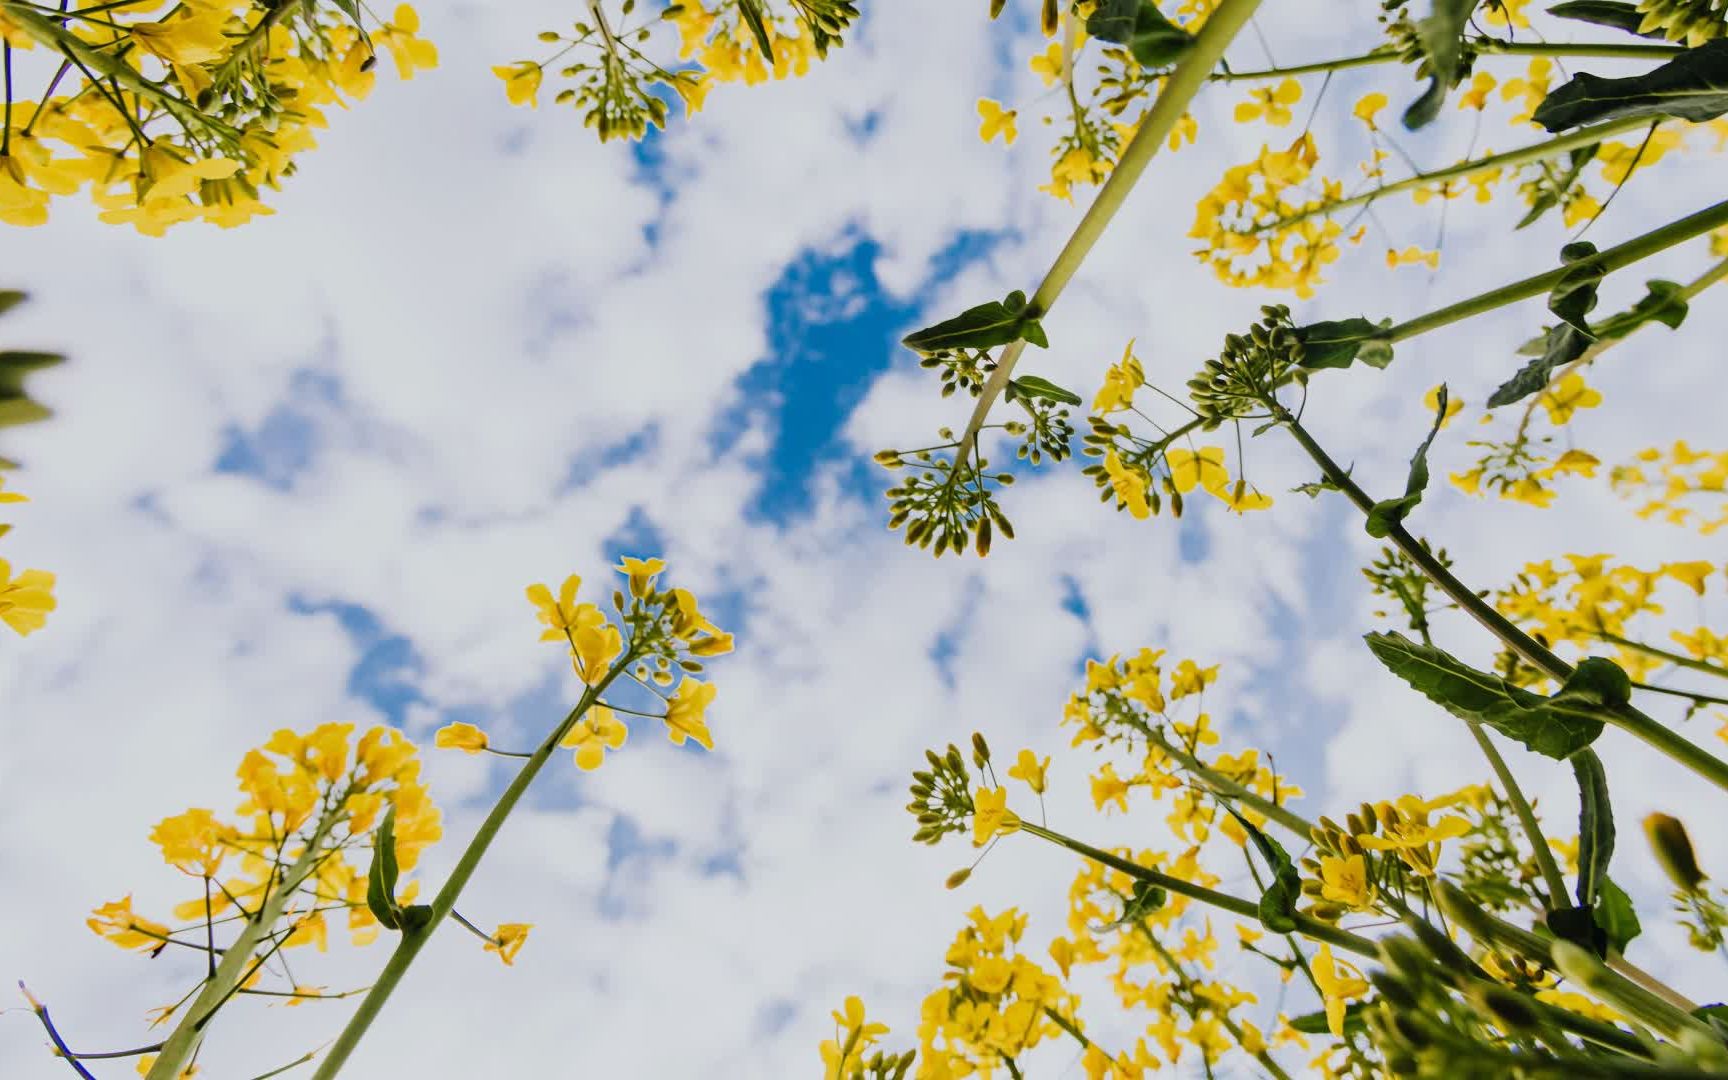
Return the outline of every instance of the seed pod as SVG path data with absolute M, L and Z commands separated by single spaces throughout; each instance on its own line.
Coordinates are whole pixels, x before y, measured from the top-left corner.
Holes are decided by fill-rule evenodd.
M 958 888 L 968 880 L 972 873 L 972 868 L 963 868 L 948 876 L 945 882 L 945 888 L 949 890 L 953 890 Z

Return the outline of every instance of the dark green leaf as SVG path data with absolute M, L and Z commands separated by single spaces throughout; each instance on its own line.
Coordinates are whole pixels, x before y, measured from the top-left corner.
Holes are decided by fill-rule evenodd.
M 1396 632 L 1366 634 L 1368 646 L 1388 669 L 1433 701 L 1459 717 L 1485 723 L 1536 752 L 1562 761 L 1590 744 L 1601 734 L 1608 711 L 1629 701 L 1630 683 L 1624 671 L 1607 659 L 1589 658 L 1582 662 L 1557 693 L 1547 698 L 1515 686 L 1492 674 L 1474 669 L 1439 649 L 1417 643 Z
M 387 929 L 398 930 L 402 928 L 401 909 L 395 899 L 398 874 L 398 866 L 393 832 L 395 809 L 392 805 L 374 835 L 374 850 L 368 874 L 367 905 L 374 917 Z
M 1296 1017 L 1289 1021 L 1289 1027 L 1304 1034 L 1324 1035 L 1329 1034 L 1328 1020 L 1325 1011 L 1320 1011 Z M 1365 1032 L 1367 1026 L 1362 1012 L 1374 1002 L 1359 1002 L 1347 1004 L 1342 1026 L 1345 1034 Z
M 1263 893 L 1258 905 L 1260 921 L 1269 932 L 1285 934 L 1294 932 L 1297 925 L 1294 918 L 1297 902 L 1301 895 L 1301 878 L 1289 855 L 1279 843 L 1244 818 L 1232 807 L 1226 805 L 1226 809 L 1244 829 L 1268 865 L 1273 880 Z
M 13 290 L 0 290 L 0 315 L 4 314 L 21 303 L 27 298 L 25 293 Z
M 1141 0 L 1100 0 L 1092 15 L 1087 19 L 1086 28 L 1088 35 L 1099 40 L 1117 44 L 1125 44 L 1129 41 L 1138 19 Z
M 1549 94 L 1531 117 L 1553 134 L 1589 124 L 1624 118 L 1676 118 L 1701 123 L 1728 112 L 1728 38 L 1719 38 L 1684 52 L 1668 62 L 1640 76 L 1612 79 L 1581 73 Z
M 763 58 L 771 65 L 774 60 L 771 41 L 761 7 L 761 0 L 738 0 L 738 8 L 741 18 L 749 28 L 754 37 Z
M 957 316 L 906 336 L 902 341 L 905 346 L 927 355 L 963 348 L 985 349 L 1008 344 L 1022 338 L 1029 324 L 1036 324 L 1036 318 L 1029 318 L 1022 293 L 1010 294 L 1006 301 L 991 301 L 968 309 Z M 1030 332 L 1039 338 L 1043 338 L 1041 327 Z M 1013 306 L 1017 296 L 1020 302 Z
M 1598 901 L 1600 884 L 1605 879 L 1615 844 L 1615 830 L 1605 770 L 1599 757 L 1592 750 L 1583 750 L 1570 759 L 1579 789 L 1581 806 L 1578 839 L 1578 873 L 1576 892 L 1578 903 L 1586 909 L 1594 908 Z
M 1644 33 L 1639 30 L 1644 17 L 1635 4 L 1611 0 L 1569 0 L 1546 9 L 1548 13 L 1557 17 L 1605 26 L 1661 40 L 1664 36 L 1660 30 Z
M 1641 933 L 1641 927 L 1634 906 L 1626 893 L 1609 878 L 1605 876 L 1600 880 L 1594 915 L 1596 923 L 1606 936 L 1608 947 L 1612 952 L 1623 954 L 1627 945 Z
M 1522 229 L 1541 218 L 1547 211 L 1560 204 L 1568 192 L 1579 183 L 1584 167 L 1596 158 L 1600 149 L 1600 143 L 1593 143 L 1568 152 L 1568 169 L 1556 179 L 1548 179 L 1546 175 L 1537 178 L 1536 196 L 1530 209 L 1514 228 Z
M 1708 1023 L 1721 1037 L 1728 1038 L 1728 1004 L 1716 1003 L 1702 1006 L 1692 1011 L 1690 1015 Z
M 1605 954 L 1607 939 L 1606 935 L 1597 924 L 1591 908 L 1582 906 L 1572 906 L 1550 910 L 1545 914 L 1544 924 L 1554 937 L 1583 947 L 1599 957 Z
M 1415 24 L 1416 38 L 1431 81 L 1428 90 L 1406 110 L 1402 121 L 1408 129 L 1415 130 L 1432 121 L 1437 114 L 1446 92 L 1460 81 L 1464 65 L 1463 37 L 1478 0 L 1433 0 L 1430 14 Z
M 402 909 L 400 919 L 402 930 L 406 933 L 413 933 L 419 930 L 430 922 L 433 914 L 433 909 L 431 905 L 423 904 L 415 904 Z
M 1593 326 L 1593 332 L 1599 340 L 1623 338 L 1647 322 L 1657 322 L 1676 330 L 1683 322 L 1689 312 L 1689 305 L 1683 286 L 1671 281 L 1657 279 L 1646 282 L 1648 293 L 1630 309 L 1603 320 Z
M 1303 347 L 1301 366 L 1306 369 L 1345 368 L 1358 359 L 1371 366 L 1383 369 L 1391 358 L 1391 346 L 1382 336 L 1391 325 L 1389 318 L 1376 325 L 1361 317 L 1342 320 L 1320 322 L 1295 329 L 1296 337 Z
M 1377 502 L 1369 511 L 1364 525 L 1368 534 L 1377 538 L 1384 537 L 1407 516 L 1420 503 L 1429 480 L 1429 471 L 1426 456 L 1445 419 L 1450 398 L 1447 387 L 1443 384 L 1439 388 L 1436 415 L 1430 430 L 1412 458 L 1407 479 L 1406 493 L 1401 497 Z
M 1048 349 L 1048 340 L 1039 319 L 1024 319 L 1018 326 L 1018 334 L 1019 338 L 1039 347 Z
M 1545 389 L 1555 370 L 1579 358 L 1596 341 L 1586 317 L 1597 304 L 1597 290 L 1604 273 L 1595 246 L 1587 242 L 1570 243 L 1561 249 L 1561 260 L 1567 267 L 1551 292 L 1548 303 L 1549 310 L 1562 320 L 1560 324 L 1545 331 L 1540 354 L 1521 369 L 1490 396 L 1487 404 L 1492 408 L 1512 403 Z
M 1195 40 L 1193 36 L 1168 20 L 1152 0 L 1142 0 L 1132 34 L 1127 43 L 1130 52 L 1138 63 L 1150 69 L 1162 69 L 1174 65 L 1191 49 Z
M 1037 376 L 1023 376 L 1011 381 L 1009 385 L 1021 396 L 1043 399 L 1076 406 L 1083 404 L 1079 395 Z

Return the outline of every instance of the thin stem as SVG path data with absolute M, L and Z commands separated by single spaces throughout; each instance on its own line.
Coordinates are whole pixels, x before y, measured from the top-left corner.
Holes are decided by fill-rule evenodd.
M 1046 1006 L 1043 1011 L 1045 1015 L 1072 1037 L 1081 1044 L 1083 1049 L 1091 1049 L 1094 1044 L 1073 1022 L 1051 1007 Z
M 1022 821 L 1019 830 L 1057 844 L 1085 857 L 1135 878 L 1243 917 L 1259 920 L 1259 908 L 1255 902 L 1198 885 L 1139 865 L 1112 853 L 1046 828 Z M 1297 912 L 1292 917 L 1300 934 L 1376 960 L 1379 954 L 1375 943 L 1369 939 Z
M 315 1072 L 313 1080 L 334 1080 L 353 1051 L 439 924 L 452 913 L 455 903 L 515 806 L 550 758 L 567 732 L 590 708 L 615 678 L 634 662 L 634 653 L 623 656 L 600 682 L 586 688 L 577 703 L 534 752 L 498 800 L 461 856 L 434 901 L 425 923 L 415 930 L 405 931 L 385 967 Z
M 1147 739 L 1180 763 L 1187 772 L 1200 778 L 1217 794 L 1226 795 L 1283 826 L 1306 841 L 1315 827 L 1314 823 L 1280 805 L 1262 797 L 1247 787 L 1206 766 L 1196 757 L 1167 739 L 1155 729 L 1147 728 Z
M 1551 910 L 1565 906 L 1567 891 L 1564 879 L 1549 847 L 1530 803 L 1522 791 L 1502 756 L 1480 723 L 1470 719 L 1466 724 L 1499 780 L 1521 823 L 1532 848 L 1549 894 L 1547 907 Z
M 1718 705 L 1728 705 L 1728 698 L 1721 697 L 1686 690 L 1660 686 L 1635 680 L 1632 684 L 1636 689 L 1689 699 L 1699 705 L 1711 704 Z
M 1256 228 L 1253 233 L 1273 231 L 1310 218 L 1368 204 L 1390 195 L 1412 190 L 1479 172 L 1522 164 L 1551 157 L 1568 150 L 1597 143 L 1608 137 L 1645 126 L 1646 122 L 1642 117 L 1607 121 L 1547 140 L 1509 151 L 1460 162 L 1443 168 L 1419 173 L 1401 180 L 1381 185 L 1357 195 L 1316 205 Z
M 1398 342 L 1524 299 L 1549 293 L 1566 274 L 1598 269 L 1605 274 L 1615 271 L 1688 240 L 1728 224 L 1728 201 L 1723 201 L 1591 256 L 1534 276 L 1522 279 L 1396 325 L 1383 334 L 1382 341 Z
M 1525 43 L 1488 40 L 1470 42 L 1477 54 L 1496 55 L 1553 56 L 1599 58 L 1661 59 L 1672 57 L 1685 50 L 1680 46 L 1660 45 L 1577 43 Z M 1321 73 L 1403 61 L 1402 51 L 1394 49 L 1377 49 L 1364 54 L 1331 60 L 1251 71 L 1222 71 L 1209 76 L 1214 81 L 1229 82 Z
M 1603 640 L 1665 661 L 1680 667 L 1713 675 L 1722 678 L 1728 678 L 1728 669 L 1705 660 L 1687 656 L 1610 633 L 1599 631 L 1595 635 Z
M 1090 207 L 1037 288 L 1027 310 L 1034 318 L 1047 315 L 1167 138 L 1230 44 L 1259 6 L 1260 0 L 1223 0 L 1210 15 L 1188 53 L 1170 75 Z M 992 405 L 1005 389 L 1026 343 L 1018 340 L 1003 349 L 969 419 L 954 458 L 957 468 L 967 461 Z
M 1428 576 L 1452 601 L 1507 646 L 1547 676 L 1562 683 L 1573 674 L 1571 666 L 1530 637 L 1454 576 L 1399 523 L 1391 528 L 1386 537 Z M 1723 789 L 1728 791 L 1728 764 L 1672 731 L 1628 704 L 1604 712 L 1611 722 Z M 1366 515 L 1375 501 L 1341 469 L 1285 409 L 1280 419 L 1325 476 Z M 1728 203 L 1720 204 L 1723 215 L 1728 218 Z

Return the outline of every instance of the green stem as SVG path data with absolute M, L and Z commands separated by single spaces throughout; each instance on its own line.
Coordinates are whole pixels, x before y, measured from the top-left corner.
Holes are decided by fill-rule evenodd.
M 1386 537 L 1427 575 L 1452 601 L 1507 646 L 1548 677 L 1562 683 L 1572 674 L 1572 667 L 1521 630 L 1457 578 L 1399 523 L 1389 530 Z M 1663 726 L 1629 704 L 1617 707 L 1606 713 L 1609 721 L 1723 789 L 1728 791 L 1728 764 Z M 1374 500 L 1341 469 L 1286 410 L 1280 419 L 1329 480 L 1366 515 L 1374 505 Z M 1728 202 L 1717 208 L 1728 219 Z
M 1480 723 L 1470 719 L 1466 724 L 1500 782 L 1520 821 L 1533 850 L 1535 858 L 1549 894 L 1548 908 L 1552 910 L 1566 906 L 1567 890 L 1564 879 L 1543 834 L 1532 807 L 1503 758 Z
M 1246 918 L 1259 920 L 1259 909 L 1256 902 L 1201 886 L 1139 865 L 1119 856 L 1041 826 L 1022 821 L 1019 830 L 1049 841 L 1134 878 Z M 1298 911 L 1292 916 L 1298 932 L 1308 937 L 1366 957 L 1377 959 L 1380 953 L 1372 940 L 1320 921 Z
M 1728 669 L 1705 660 L 1687 656 L 1609 633 L 1600 631 L 1595 635 L 1603 640 L 1665 661 L 1680 667 L 1713 675 L 1722 678 L 1728 678 Z
M 1688 240 L 1728 224 L 1728 201 L 1723 201 L 1591 256 L 1537 275 L 1511 283 L 1396 325 L 1384 333 L 1383 340 L 1391 342 L 1402 341 L 1517 301 L 1549 293 L 1567 274 L 1588 269 L 1599 269 L 1605 274 L 1618 270 Z
M 1640 690 L 1689 699 L 1698 705 L 1728 705 L 1728 698 L 1679 689 L 1665 687 L 1638 681 L 1633 681 L 1632 685 Z
M 1090 1049 L 1095 1044 L 1070 1020 L 1051 1007 L 1046 1006 L 1043 1011 L 1045 1015 L 1072 1037 L 1085 1049 Z
M 1477 53 L 1487 55 L 1548 56 L 1591 58 L 1668 59 L 1684 51 L 1684 47 L 1669 45 L 1578 43 L 1527 43 L 1484 40 L 1470 43 Z M 1229 71 L 1214 73 L 1210 79 L 1223 82 L 1252 80 L 1321 73 L 1403 61 L 1401 50 L 1379 49 L 1360 55 L 1305 64 L 1240 72 Z
M 297 858 L 281 875 L 279 884 L 245 923 L 235 941 L 223 951 L 221 962 L 168 1038 L 164 1041 L 159 1055 L 146 1076 L 146 1080 L 178 1080 L 198 1048 L 208 1023 L 217 1007 L 228 999 L 247 974 L 247 967 L 259 947 L 269 936 L 298 888 L 325 855 L 321 845 L 338 818 L 327 812 Z
M 1223 0 L 1211 13 L 1186 56 L 1172 72 L 1094 200 L 1033 295 L 1027 311 L 1034 317 L 1046 316 L 1089 253 L 1207 79 L 1229 45 L 1258 8 L 1260 0 Z M 954 458 L 957 467 L 968 460 L 988 413 L 1007 385 L 1026 343 L 1018 340 L 1003 349 L 969 419 Z
M 427 921 L 416 930 L 404 932 L 389 961 L 334 1043 L 314 1074 L 313 1080 L 331 1080 L 336 1076 L 437 927 L 453 911 L 454 905 L 499 831 L 531 783 L 551 757 L 566 734 L 634 658 L 628 654 L 615 664 L 604 680 L 586 689 L 578 702 L 532 754 L 498 800 L 461 856 L 434 900 Z
M 1282 806 L 1262 797 L 1249 788 L 1204 765 L 1198 758 L 1168 740 L 1155 729 L 1147 728 L 1147 739 L 1182 765 L 1186 771 L 1204 781 L 1215 793 L 1226 795 L 1283 826 L 1306 841 L 1315 828 L 1315 824 Z
M 1610 136 L 1647 126 L 1644 117 L 1608 121 L 1521 148 L 1465 161 L 1443 168 L 1417 174 L 1401 180 L 1381 185 L 1361 194 L 1332 202 L 1321 203 L 1251 230 L 1256 234 L 1277 230 L 1310 218 L 1368 204 L 1384 197 L 1492 169 L 1518 165 L 1548 158 L 1572 149 L 1597 143 Z
M 46 18 L 27 5 L 6 0 L 0 0 L 0 11 L 38 42 L 105 75 L 164 109 L 186 126 L 214 127 L 213 123 L 185 100 L 169 93 L 156 83 L 152 82 L 109 50 L 96 49 L 53 19 Z

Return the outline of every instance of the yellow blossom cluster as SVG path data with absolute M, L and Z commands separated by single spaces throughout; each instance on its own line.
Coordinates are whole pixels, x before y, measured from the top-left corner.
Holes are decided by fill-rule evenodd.
M 1467 445 L 1481 451 L 1481 456 L 1469 469 L 1449 474 L 1453 485 L 1467 494 L 1478 495 L 1491 490 L 1501 499 L 1525 503 L 1537 507 L 1549 507 L 1557 493 L 1552 485 L 1559 478 L 1572 475 L 1593 477 L 1601 463 L 1595 455 L 1574 447 L 1553 455 L 1553 435 L 1533 435 L 1530 428 L 1539 408 L 1550 425 L 1557 428 L 1567 425 L 1579 410 L 1596 408 L 1604 400 L 1600 392 L 1586 383 L 1582 375 L 1573 369 L 1555 379 L 1546 390 L 1529 398 L 1511 437 L 1503 440 L 1471 440 Z M 1489 424 L 1495 421 L 1495 413 L 1484 414 L 1481 423 Z
M 87 923 L 93 931 L 122 948 L 157 954 L 168 948 L 206 950 L 211 935 L 267 921 L 251 944 L 259 954 L 238 984 L 240 993 L 256 992 L 273 969 L 265 960 L 277 950 L 308 946 L 326 951 L 331 917 L 343 918 L 353 944 L 365 945 L 377 938 L 380 925 L 367 904 L 367 868 L 351 860 L 369 851 L 361 842 L 374 834 L 388 813 L 393 823 L 394 854 L 400 869 L 413 869 L 422 851 L 442 836 L 441 814 L 420 777 L 421 762 L 414 746 L 396 729 L 375 726 L 354 739 L 354 724 L 325 723 L 303 734 L 285 728 L 244 756 L 237 772 L 242 799 L 231 819 L 196 807 L 159 822 L 149 835 L 166 863 L 196 882 L 196 894 L 172 909 L 173 926 L 134 912 L 130 895 L 95 908 Z M 287 989 L 268 992 L 295 1001 L 334 996 L 290 981 Z M 185 1000 L 155 1011 L 153 1023 L 166 1022 Z M 400 899 L 411 900 L 418 884 L 410 883 Z
M 1230 286 L 1290 289 L 1303 299 L 1313 296 L 1325 267 L 1340 257 L 1337 242 L 1343 228 L 1338 222 L 1314 213 L 1322 205 L 1342 199 L 1341 183 L 1321 178 L 1318 198 L 1303 193 L 1320 155 L 1312 134 L 1305 132 L 1282 151 L 1263 146 L 1255 159 L 1227 170 L 1217 186 L 1198 202 L 1195 221 L 1188 235 L 1206 244 L 1195 255 L 1210 266 L 1219 279 Z
M 568 575 L 555 596 L 546 584 L 529 585 L 525 592 L 542 627 L 541 640 L 561 642 L 567 647 L 575 674 L 593 698 L 570 724 L 558 745 L 574 751 L 575 764 L 586 772 L 602 766 L 608 751 L 621 748 L 629 732 L 615 709 L 601 700 L 600 694 L 620 677 L 634 682 L 658 699 L 669 739 L 677 746 L 689 740 L 711 751 L 713 744 L 705 713 L 718 688 L 688 676 L 702 670 L 701 660 L 730 653 L 734 639 L 703 615 L 693 594 L 682 588 L 659 589 L 656 578 L 665 570 L 664 560 L 624 557 L 616 569 L 626 577 L 628 594 L 618 593 L 618 621 L 611 620 L 597 604 L 577 600 L 581 577 Z M 472 754 L 487 752 L 526 756 L 492 749 L 487 733 L 467 722 L 454 722 L 438 731 L 434 744 Z M 683 676 L 671 696 L 659 690 L 675 682 L 674 670 Z
M 1704 535 L 1711 535 L 1728 525 L 1728 451 L 1702 451 L 1693 449 L 1685 440 L 1678 440 L 1667 450 L 1648 448 L 1638 453 L 1633 462 L 1612 468 L 1609 482 L 1616 493 L 1635 502 L 1639 517 L 1692 528 Z
M 56 18 L 23 4 L 10 6 L 0 27 L 9 48 L 36 60 L 44 97 L 10 102 L 0 144 L 0 223 L 43 225 L 52 199 L 87 190 L 104 221 L 129 224 L 147 235 L 159 235 L 175 224 L 198 219 L 229 228 L 271 211 L 259 196 L 294 171 L 296 155 L 316 145 L 315 132 L 327 124 L 326 110 L 366 96 L 373 86 L 378 49 L 389 53 L 403 79 L 437 64 L 436 48 L 418 36 L 419 18 L 412 6 L 399 5 L 388 22 L 357 23 L 364 8 L 258 0 L 195 0 L 170 6 L 163 0 L 121 0 Z

